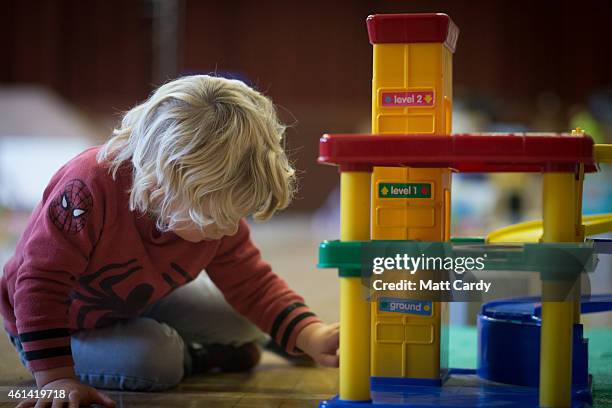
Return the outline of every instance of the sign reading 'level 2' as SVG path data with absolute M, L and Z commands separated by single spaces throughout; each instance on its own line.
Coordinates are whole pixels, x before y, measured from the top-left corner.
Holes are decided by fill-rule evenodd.
M 380 183 L 378 186 L 378 198 L 431 198 L 432 194 L 432 187 L 430 183 Z
M 382 92 L 381 94 L 383 107 L 429 107 L 434 106 L 434 91 L 424 91 L 398 91 Z

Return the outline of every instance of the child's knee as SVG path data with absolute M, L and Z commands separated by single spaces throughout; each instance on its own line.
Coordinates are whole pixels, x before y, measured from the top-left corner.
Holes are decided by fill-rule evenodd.
M 76 356 L 76 369 L 82 379 L 91 384 L 100 388 L 105 388 L 140 391 L 157 391 L 174 387 L 182 380 L 184 373 L 184 342 L 177 332 L 173 328 L 152 319 L 141 318 L 125 323 L 122 327 L 111 329 L 114 333 L 113 337 L 104 339 L 104 333 L 99 331 L 97 337 L 87 336 L 76 341 L 83 342 L 75 347 L 80 351 Z
M 184 353 L 184 342 L 176 331 L 169 326 L 151 319 L 138 319 L 140 320 L 132 335 L 136 336 L 137 342 L 128 351 L 131 355 L 124 356 L 129 364 L 127 373 L 134 377 L 148 380 L 155 389 L 171 388 L 179 383 L 183 377 Z

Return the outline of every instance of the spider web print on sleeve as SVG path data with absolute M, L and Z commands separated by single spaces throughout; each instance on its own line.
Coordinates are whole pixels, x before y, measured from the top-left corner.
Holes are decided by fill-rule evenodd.
M 84 182 L 78 179 L 75 179 L 68 182 L 61 193 L 50 203 L 49 207 L 48 214 L 52 222 L 59 230 L 69 234 L 74 234 L 80 231 L 85 227 L 88 216 L 93 207 L 93 198 L 89 189 Z

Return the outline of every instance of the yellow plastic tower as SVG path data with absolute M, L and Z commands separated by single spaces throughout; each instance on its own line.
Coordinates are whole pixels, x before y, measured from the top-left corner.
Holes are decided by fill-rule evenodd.
M 371 401 L 370 386 L 378 392 L 376 385 L 440 384 L 447 372 L 447 304 L 414 298 L 390 299 L 383 294 L 369 305 L 361 282 L 361 271 L 355 250 L 368 240 L 402 240 L 445 241 L 450 239 L 451 170 L 447 168 L 372 167 L 373 164 L 412 163 L 423 165 L 415 154 L 430 157 L 438 156 L 427 141 L 435 140 L 442 150 L 440 165 L 452 166 L 458 171 L 477 171 L 459 152 L 474 149 L 472 135 L 443 136 L 451 133 L 452 107 L 452 58 L 459 32 L 450 18 L 443 14 L 371 15 L 367 20 L 369 39 L 373 46 L 372 132 L 377 135 L 325 135 L 320 144 L 320 162 L 339 165 L 341 173 L 341 237 L 341 247 L 326 242 L 326 260 L 319 265 L 338 266 L 340 279 L 340 369 L 339 400 L 329 400 L 330 406 L 343 406 L 346 401 L 370 401 L 376 406 L 378 395 Z M 610 229 L 611 216 L 583 218 L 581 214 L 582 183 L 585 171 L 594 171 L 588 155 L 593 140 L 579 137 L 582 132 L 578 128 L 554 160 L 572 158 L 577 165 L 560 161 L 547 162 L 551 159 L 542 153 L 540 138 L 550 138 L 551 146 L 559 146 L 559 135 L 498 135 L 482 139 L 482 152 L 491 151 L 491 143 L 499 152 L 499 141 L 516 146 L 516 141 L 523 140 L 523 157 L 497 154 L 490 163 L 477 163 L 479 171 L 535 171 L 532 154 L 536 145 L 541 166 L 555 165 L 544 170 L 543 196 L 543 220 L 501 230 L 490 235 L 489 242 L 519 242 L 539 240 L 543 242 L 582 242 L 586 234 Z M 572 347 L 572 324 L 580 321 L 579 304 L 570 297 L 554 302 L 556 292 L 579 294 L 579 281 L 560 282 L 543 277 L 543 288 L 539 403 L 541 407 L 571 407 Z M 596 163 L 612 163 L 612 145 L 594 145 L 592 153 Z M 391 303 L 403 301 L 418 307 L 396 307 Z M 373 161 L 366 160 L 370 150 L 375 150 Z M 463 160 L 448 160 L 449 153 Z M 398 139 L 392 135 L 405 135 Z
M 368 28 L 373 50 L 372 128 L 373 134 L 450 134 L 452 123 L 452 57 L 459 31 L 449 17 L 443 14 L 415 14 L 411 15 L 377 15 L 368 18 Z M 376 240 L 402 240 L 445 241 L 450 239 L 450 208 L 451 170 L 447 168 L 434 168 L 374 167 L 372 175 L 371 205 L 371 239 Z M 373 377 L 397 377 L 438 381 L 444 376 L 447 366 L 447 341 L 448 309 L 446 304 L 428 302 L 424 307 L 428 312 L 415 314 L 387 311 L 382 300 L 371 302 L 371 373 Z

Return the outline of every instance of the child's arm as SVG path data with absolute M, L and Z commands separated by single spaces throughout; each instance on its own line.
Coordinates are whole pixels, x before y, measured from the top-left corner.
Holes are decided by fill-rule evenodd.
M 304 299 L 290 289 L 284 281 L 273 272 L 269 264 L 262 260 L 259 251 L 251 242 L 248 225 L 242 219 L 237 233 L 233 236 L 222 239 L 217 255 L 206 269 L 210 277 L 220 289 L 229 303 L 238 311 L 267 333 L 289 353 L 300 353 L 301 347 L 296 342 L 300 333 L 307 327 L 316 323 L 322 324 L 320 319 L 304 304 Z M 317 345 L 318 351 L 318 343 L 311 340 L 309 336 L 303 336 L 303 346 L 307 345 L 312 351 L 316 349 L 310 345 Z M 302 349 L 315 358 L 307 349 Z
M 18 261 L 12 301 L 18 336 L 25 352 L 28 367 L 33 373 L 39 388 L 63 390 L 72 395 L 69 399 L 83 403 L 100 403 L 107 407 L 115 406 L 111 399 L 94 389 L 79 382 L 75 375 L 70 344 L 70 324 L 68 312 L 71 293 L 79 276 L 86 268 L 91 253 L 101 233 L 105 215 L 104 190 L 92 174 L 68 167 L 61 170 L 52 179 L 44 193 L 42 202 L 34 211 L 29 225 L 17 249 Z
M 70 304 L 71 294 L 80 275 L 87 267 L 90 255 L 102 230 L 104 215 L 104 203 L 96 183 L 83 177 L 78 178 L 69 171 L 52 180 L 45 192 L 41 204 L 35 209 L 31 220 L 17 249 L 17 253 L 21 258 L 17 268 L 13 297 L 14 313 L 19 338 L 24 350 L 29 369 L 34 372 L 62 367 L 72 367 L 73 363 L 70 345 L 71 326 L 68 313 Z

